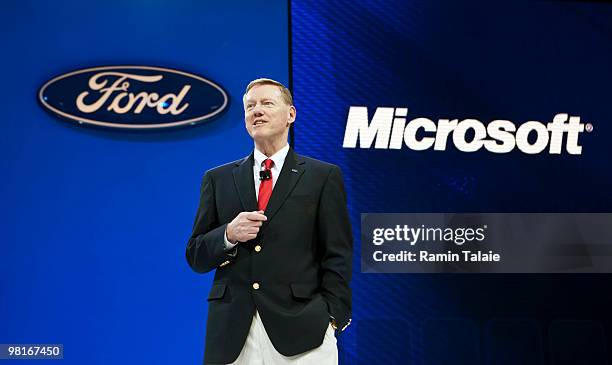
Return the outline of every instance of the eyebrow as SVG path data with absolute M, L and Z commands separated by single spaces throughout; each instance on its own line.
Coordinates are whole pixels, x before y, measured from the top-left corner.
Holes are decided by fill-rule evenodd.
M 255 102 L 255 100 L 253 99 L 246 99 L 245 101 L 245 105 L 246 103 L 247 105 Z M 261 99 L 262 103 L 264 101 L 275 101 L 275 100 L 271 98 L 266 97 Z

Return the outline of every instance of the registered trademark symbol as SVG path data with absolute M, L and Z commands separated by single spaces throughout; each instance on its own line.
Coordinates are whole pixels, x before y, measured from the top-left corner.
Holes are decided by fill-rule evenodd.
M 587 123 L 585 126 L 586 133 L 587 132 L 592 132 L 594 127 L 593 126 L 591 123 Z
M 484 228 L 487 229 L 489 227 L 486 225 L 484 225 Z

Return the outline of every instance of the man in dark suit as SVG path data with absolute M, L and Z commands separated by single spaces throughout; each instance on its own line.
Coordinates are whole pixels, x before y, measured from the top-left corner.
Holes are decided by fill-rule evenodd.
M 202 181 L 200 203 L 186 253 L 187 261 L 193 270 L 200 273 L 216 270 L 212 287 L 208 296 L 209 306 L 206 335 L 205 363 L 234 364 L 338 364 L 335 334 L 342 331 L 350 324 L 351 308 L 352 234 L 346 206 L 346 196 L 340 169 L 334 165 L 296 154 L 287 142 L 290 125 L 295 121 L 296 113 L 290 92 L 281 84 L 271 79 L 256 79 L 248 85 L 243 99 L 246 129 L 254 141 L 254 151 L 246 158 L 206 171 Z

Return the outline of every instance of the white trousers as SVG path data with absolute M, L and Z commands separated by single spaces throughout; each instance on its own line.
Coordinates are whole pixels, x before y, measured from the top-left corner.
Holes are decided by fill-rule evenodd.
M 292 356 L 285 356 L 276 351 L 268 337 L 258 312 L 256 311 L 251 324 L 249 332 L 244 345 L 237 359 L 229 365 L 333 365 L 338 365 L 338 353 L 334 331 L 330 324 L 328 327 L 322 344 L 318 347 L 300 354 Z

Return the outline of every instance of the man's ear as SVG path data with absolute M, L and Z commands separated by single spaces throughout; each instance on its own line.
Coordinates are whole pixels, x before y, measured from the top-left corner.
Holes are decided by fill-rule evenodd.
M 289 108 L 287 126 L 288 126 L 294 122 L 295 121 L 297 112 L 295 107 L 292 104 Z

